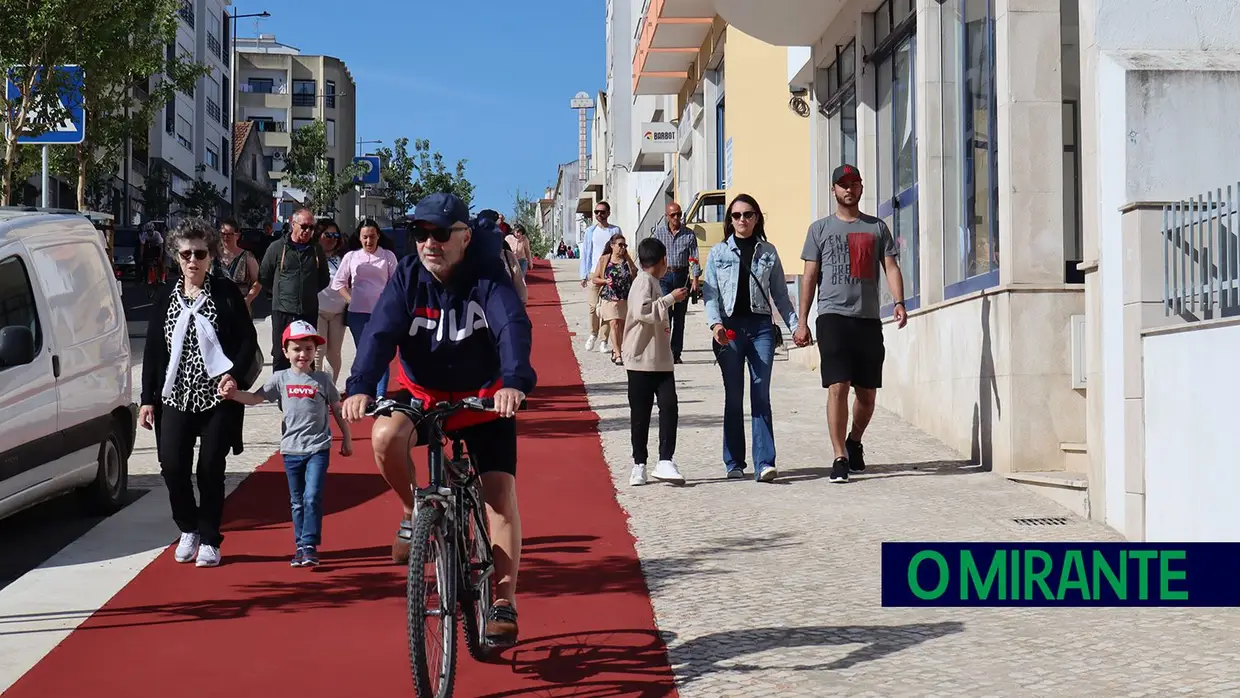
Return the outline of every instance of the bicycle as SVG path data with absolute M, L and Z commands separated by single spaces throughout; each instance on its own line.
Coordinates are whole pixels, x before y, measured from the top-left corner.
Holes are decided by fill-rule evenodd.
M 404 414 L 414 423 L 411 444 L 423 422 L 430 426 L 427 443 L 429 478 L 428 486 L 414 489 L 415 510 L 406 588 L 409 653 L 415 693 L 420 698 L 447 698 L 452 695 L 456 661 L 456 622 L 458 607 L 469 654 L 478 661 L 488 661 L 497 648 L 485 635 L 485 625 L 494 600 L 490 582 L 494 569 L 487 515 L 479 476 L 471 456 L 465 455 L 463 440 L 446 435 L 442 424 L 454 413 L 465 410 L 490 411 L 494 408 L 493 400 L 473 397 L 453 402 L 440 402 L 429 409 L 389 398 L 379 399 L 366 413 L 374 417 Z M 439 618 L 441 635 L 436 643 L 441 653 L 436 674 L 432 674 L 428 619 Z M 408 462 L 410 482 L 415 482 L 411 458 Z M 445 455 L 445 442 L 451 442 L 450 458 Z

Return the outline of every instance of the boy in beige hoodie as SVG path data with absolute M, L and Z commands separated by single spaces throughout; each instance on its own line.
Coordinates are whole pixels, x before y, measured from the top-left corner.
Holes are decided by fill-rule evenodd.
M 628 377 L 628 396 L 630 405 L 631 437 L 634 464 L 630 478 L 630 485 L 643 485 L 647 482 L 648 437 L 653 406 L 657 399 L 659 411 L 659 459 L 652 476 L 656 480 L 684 485 L 685 480 L 673 462 L 678 418 L 678 406 L 675 384 L 669 320 L 673 306 L 687 297 L 688 288 L 677 288 L 671 294 L 661 295 L 660 280 L 667 271 L 666 249 L 663 243 L 654 238 L 646 238 L 637 246 L 638 260 L 642 270 L 634 280 L 629 292 L 621 352 Z

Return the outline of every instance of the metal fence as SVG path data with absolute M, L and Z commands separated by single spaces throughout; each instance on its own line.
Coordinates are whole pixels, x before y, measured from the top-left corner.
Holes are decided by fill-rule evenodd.
M 1164 309 L 1167 316 L 1176 315 L 1188 321 L 1195 321 L 1240 315 L 1240 182 L 1186 200 L 1163 205 L 1163 227 Z

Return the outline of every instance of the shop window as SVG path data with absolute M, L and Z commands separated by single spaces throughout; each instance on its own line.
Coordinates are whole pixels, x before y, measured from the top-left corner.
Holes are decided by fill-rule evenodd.
M 895 239 L 904 286 L 905 309 L 916 309 L 919 298 L 919 237 L 915 110 L 915 32 L 906 24 L 897 41 L 889 43 L 890 51 L 875 57 L 877 97 L 877 124 L 878 158 L 876 171 L 869 177 L 877 186 L 878 203 L 876 215 L 886 223 Z M 886 283 L 880 286 L 880 297 L 884 314 L 890 314 L 894 300 Z
M 945 0 L 941 13 L 943 140 L 944 168 L 944 269 L 945 297 L 949 298 L 998 284 L 1000 259 L 997 178 L 998 147 L 996 129 L 994 0 Z
M 839 164 L 856 164 L 857 156 L 856 93 L 855 88 L 856 66 L 856 46 L 854 40 L 836 48 L 836 58 L 826 67 L 816 72 L 815 91 L 820 113 L 828 119 L 829 142 L 828 171 Z

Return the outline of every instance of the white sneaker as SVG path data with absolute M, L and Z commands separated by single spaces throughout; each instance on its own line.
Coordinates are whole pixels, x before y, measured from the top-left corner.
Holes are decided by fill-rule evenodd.
M 611 353 L 611 349 L 608 340 L 604 340 L 598 343 L 598 352 L 600 353 L 607 354 Z
M 179 563 L 187 563 L 194 559 L 199 550 L 200 542 L 200 537 L 198 533 L 181 533 L 178 545 L 175 551 L 175 560 Z
M 653 475 L 654 479 L 674 484 L 681 485 L 685 484 L 685 479 L 673 462 L 669 460 L 660 460 L 657 464 Z
M 201 545 L 198 550 L 196 565 L 198 567 L 214 567 L 219 565 L 221 557 L 219 547 L 208 545 Z
M 629 483 L 632 486 L 640 486 L 646 484 L 646 468 L 645 464 L 635 464 L 631 472 Z
M 593 350 L 595 346 L 597 337 L 594 335 L 590 335 L 587 339 L 584 346 L 586 352 L 588 352 Z

